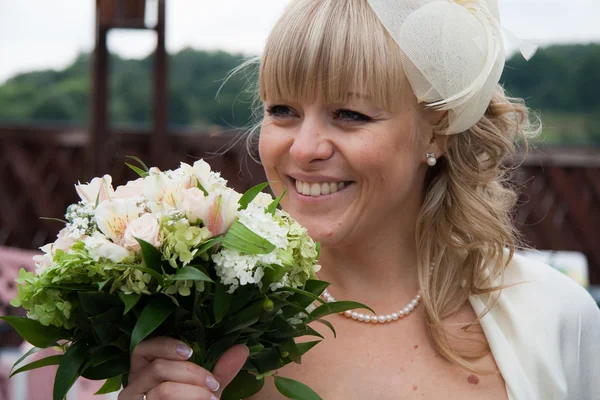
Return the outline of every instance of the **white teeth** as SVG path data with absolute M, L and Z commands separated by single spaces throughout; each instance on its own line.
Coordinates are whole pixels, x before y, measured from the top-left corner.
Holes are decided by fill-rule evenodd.
M 304 182 L 302 185 L 302 192 L 300 192 L 304 195 L 310 196 L 311 190 L 310 185 L 308 183 Z
M 315 197 L 320 195 L 321 193 L 321 188 L 320 184 L 316 183 L 311 184 L 311 188 L 310 195 Z
M 296 186 L 297 192 L 307 196 L 317 197 L 318 196 L 332 194 L 337 192 L 345 187 L 347 185 L 343 182 L 334 182 L 312 183 L 304 182 L 296 180 Z

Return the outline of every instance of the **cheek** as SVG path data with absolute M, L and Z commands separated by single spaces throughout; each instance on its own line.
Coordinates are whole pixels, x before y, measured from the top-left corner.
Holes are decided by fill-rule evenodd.
M 283 144 L 279 134 L 278 136 L 274 129 L 271 129 L 264 127 L 261 130 L 259 137 L 259 156 L 264 168 L 266 169 L 270 169 L 277 165 L 278 161 L 281 157 L 283 150 Z

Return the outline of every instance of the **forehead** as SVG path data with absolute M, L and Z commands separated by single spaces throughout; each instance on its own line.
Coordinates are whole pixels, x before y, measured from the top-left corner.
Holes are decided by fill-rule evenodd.
M 261 101 L 291 100 L 306 103 L 323 102 L 332 104 L 364 101 L 386 110 L 395 111 L 400 107 L 405 80 L 401 64 L 401 51 L 364 0 L 300 0 L 292 3 L 277 23 L 268 39 L 261 61 L 259 83 Z

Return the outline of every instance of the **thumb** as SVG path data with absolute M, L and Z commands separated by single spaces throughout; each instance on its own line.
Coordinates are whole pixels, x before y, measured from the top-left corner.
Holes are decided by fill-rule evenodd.
M 219 396 L 225 388 L 233 379 L 241 369 L 247 360 L 249 353 L 249 349 L 244 345 L 236 345 L 226 351 L 217 362 L 212 372 L 213 374 L 220 384 L 220 387 L 216 394 Z

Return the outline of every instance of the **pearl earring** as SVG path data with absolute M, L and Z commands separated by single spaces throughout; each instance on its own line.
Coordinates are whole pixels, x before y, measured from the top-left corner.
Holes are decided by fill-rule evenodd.
M 427 164 L 431 167 L 435 166 L 437 164 L 437 160 L 435 156 L 435 153 L 428 153 L 426 154 L 427 160 Z

